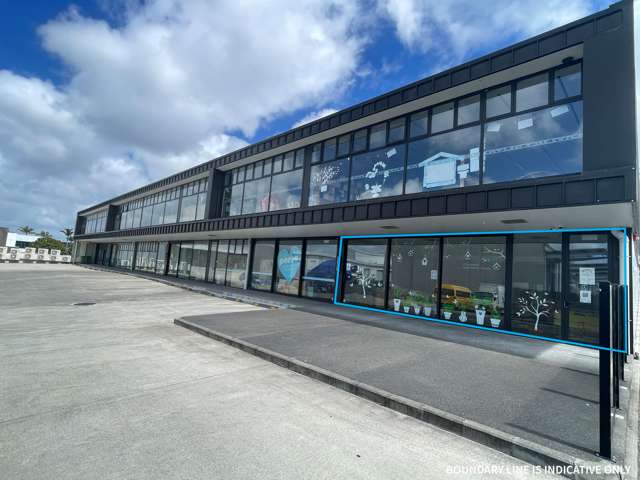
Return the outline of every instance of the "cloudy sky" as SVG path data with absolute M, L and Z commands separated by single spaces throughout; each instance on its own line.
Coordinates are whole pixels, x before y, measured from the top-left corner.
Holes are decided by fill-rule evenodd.
M 77 210 L 300 124 L 607 7 L 609 0 L 491 0 L 491 9 L 483 0 L 370 0 L 364 1 L 262 0 L 79 0 L 73 3 L 59 0 L 0 1 L 0 224 L 14 230 L 23 224 L 53 232 L 73 226 Z

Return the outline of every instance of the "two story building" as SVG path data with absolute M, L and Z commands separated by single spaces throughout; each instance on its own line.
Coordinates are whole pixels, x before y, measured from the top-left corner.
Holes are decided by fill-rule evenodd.
M 212 160 L 81 211 L 77 215 L 75 260 L 228 286 L 298 296 L 454 323 L 472 325 L 587 345 L 598 343 L 598 283 L 604 280 L 636 287 L 631 280 L 638 222 L 634 23 L 633 2 L 625 0 L 603 11 Z

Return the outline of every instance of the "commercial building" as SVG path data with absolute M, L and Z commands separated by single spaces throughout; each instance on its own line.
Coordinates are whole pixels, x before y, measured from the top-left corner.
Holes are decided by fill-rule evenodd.
M 637 288 L 631 281 L 638 223 L 637 152 L 633 4 L 627 0 L 595 14 L 275 136 L 93 206 L 77 213 L 75 260 L 244 288 L 299 296 L 439 320 L 590 345 L 598 343 L 598 285 L 602 280 Z

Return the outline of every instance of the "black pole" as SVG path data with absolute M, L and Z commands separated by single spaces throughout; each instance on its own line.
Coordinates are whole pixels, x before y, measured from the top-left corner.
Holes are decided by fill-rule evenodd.
M 599 307 L 600 307 L 599 324 L 599 335 L 600 339 L 599 362 L 600 398 L 599 419 L 600 433 L 599 431 L 600 456 L 606 458 L 611 458 L 611 387 L 611 374 L 610 370 L 611 356 L 610 348 L 611 344 L 611 331 L 610 327 L 611 307 L 611 286 L 609 282 L 600 282 Z

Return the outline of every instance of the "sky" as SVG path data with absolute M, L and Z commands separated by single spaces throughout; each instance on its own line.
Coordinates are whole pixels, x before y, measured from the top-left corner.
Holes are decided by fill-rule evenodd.
M 57 234 L 64 227 L 73 228 L 78 210 L 372 97 L 608 7 L 609 1 L 593 0 L 320 0 L 77 0 L 0 0 L 0 225 L 14 230 L 23 225 Z

